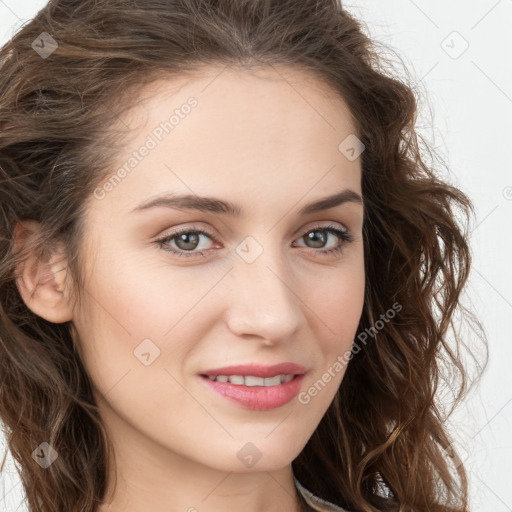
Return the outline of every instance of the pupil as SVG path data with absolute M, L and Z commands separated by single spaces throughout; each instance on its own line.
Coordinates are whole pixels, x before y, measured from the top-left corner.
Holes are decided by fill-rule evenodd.
M 198 234 L 190 233 L 183 233 L 178 237 L 177 241 L 177 245 L 182 249 L 194 249 L 198 242 Z M 193 247 L 181 247 L 179 242 L 192 243 Z M 187 238 L 190 238 L 188 237 L 192 237 L 193 241 L 191 242 L 187 242 Z
M 312 241 L 317 244 L 315 247 L 321 247 L 325 242 L 325 233 L 324 233 L 320 231 L 313 231 L 315 232 L 311 232 L 307 235 L 310 241 Z M 321 236 L 316 236 L 319 232 Z

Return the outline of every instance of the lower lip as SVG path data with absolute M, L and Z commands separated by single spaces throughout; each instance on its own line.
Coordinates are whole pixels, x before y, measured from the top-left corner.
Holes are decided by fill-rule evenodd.
M 236 385 L 228 382 L 224 383 L 210 380 L 208 377 L 200 377 L 211 389 L 233 402 L 245 408 L 256 410 L 268 410 L 280 407 L 290 402 L 299 392 L 305 374 L 296 376 L 288 382 L 273 386 L 254 386 Z

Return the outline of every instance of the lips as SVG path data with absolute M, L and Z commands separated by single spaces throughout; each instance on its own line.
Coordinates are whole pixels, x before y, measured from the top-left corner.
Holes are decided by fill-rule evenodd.
M 270 366 L 250 364 L 246 365 L 238 365 L 225 367 L 221 367 L 200 372 L 200 375 L 211 377 L 215 377 L 219 375 L 227 375 L 252 376 L 266 378 L 274 377 L 281 374 L 300 375 L 304 374 L 306 370 L 304 366 L 294 363 L 286 362 Z
M 303 366 L 293 363 L 282 363 L 271 366 L 255 365 L 240 365 L 211 369 L 200 373 L 201 381 L 212 391 L 240 407 L 260 411 L 278 408 L 288 403 L 296 397 L 302 385 L 306 370 Z M 280 379 L 280 383 L 266 382 L 267 386 L 255 385 L 252 378 L 270 379 L 277 376 L 286 377 Z M 241 379 L 240 383 L 226 382 L 225 377 L 233 378 L 237 381 Z M 219 376 L 224 376 L 221 382 L 212 379 Z M 247 385 L 250 380 L 252 385 Z

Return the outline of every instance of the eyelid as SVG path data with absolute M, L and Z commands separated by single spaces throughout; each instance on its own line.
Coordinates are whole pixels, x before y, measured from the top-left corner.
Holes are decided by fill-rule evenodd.
M 195 232 L 204 234 L 210 237 L 214 241 L 220 243 L 217 236 L 213 231 L 208 228 L 198 227 L 194 225 L 191 226 L 179 227 L 172 229 L 166 234 L 164 233 L 156 237 L 155 241 L 161 240 L 166 238 L 179 236 L 181 233 Z
M 305 233 L 315 229 L 323 229 L 330 226 L 334 227 L 343 231 L 350 232 L 350 229 L 345 225 L 339 222 L 330 220 L 321 220 L 317 221 L 313 221 L 309 224 L 307 224 L 295 232 L 294 236 L 300 234 L 300 233 L 305 234 Z

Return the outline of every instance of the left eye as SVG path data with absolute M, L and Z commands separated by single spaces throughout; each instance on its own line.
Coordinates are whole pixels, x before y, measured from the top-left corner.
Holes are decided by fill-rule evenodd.
M 199 251 L 194 251 L 200 244 L 200 238 L 204 236 L 218 243 L 214 235 L 201 229 L 192 229 L 188 228 L 174 232 L 162 238 L 155 241 L 163 250 L 170 252 L 179 256 L 192 257 L 198 254 L 203 256 L 203 253 Z M 317 248 L 322 245 L 327 241 L 329 235 L 333 235 L 337 238 L 337 242 L 334 247 L 318 250 L 313 252 L 324 254 L 341 252 L 345 244 L 352 243 L 353 237 L 347 229 L 343 230 L 331 225 L 314 228 L 309 230 L 298 239 L 304 239 L 317 245 Z M 169 242 L 175 243 L 177 248 L 172 247 Z

